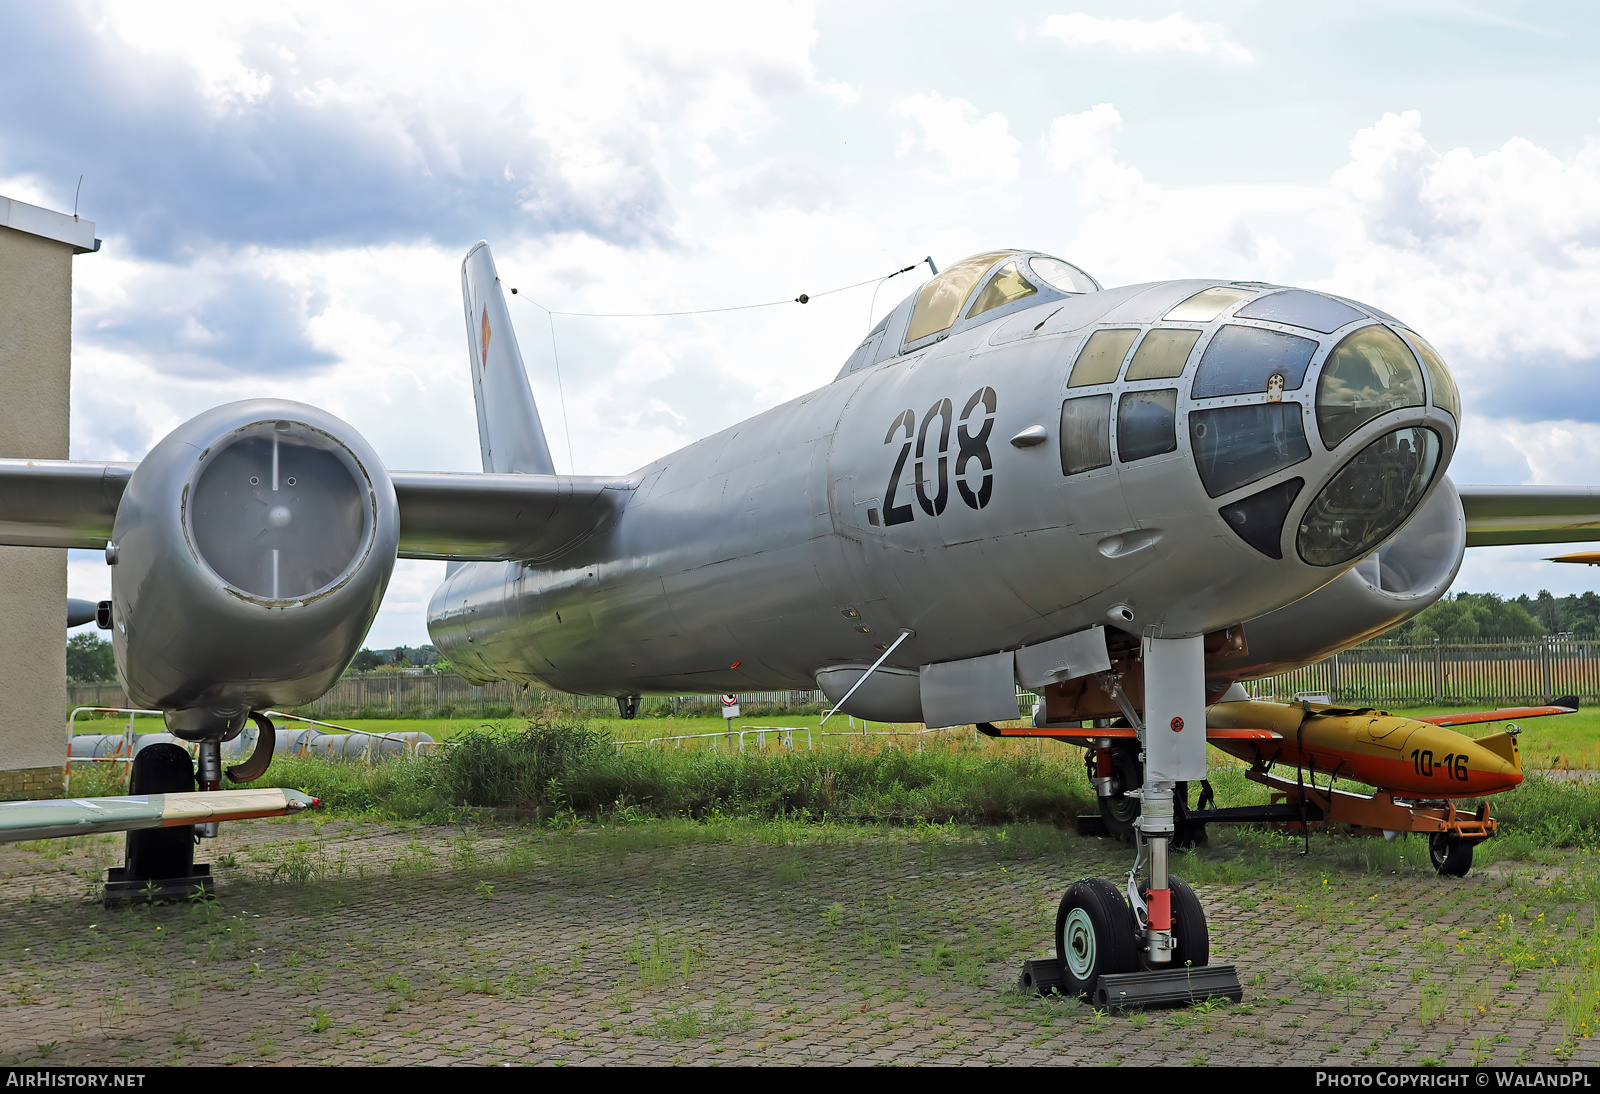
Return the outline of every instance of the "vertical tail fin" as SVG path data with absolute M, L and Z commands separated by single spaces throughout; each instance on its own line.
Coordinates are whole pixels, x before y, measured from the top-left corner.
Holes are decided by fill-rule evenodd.
M 481 240 L 467 253 L 462 266 L 462 286 L 470 361 L 484 471 L 555 474 L 555 468 L 527 378 L 497 271 L 487 242 Z

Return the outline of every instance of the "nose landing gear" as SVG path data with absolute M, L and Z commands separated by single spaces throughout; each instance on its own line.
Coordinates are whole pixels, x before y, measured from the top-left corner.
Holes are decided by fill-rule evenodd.
M 1143 720 L 1127 699 L 1115 674 L 1103 674 L 1101 684 L 1124 712 L 1142 747 L 1144 764 L 1128 745 L 1116 750 L 1105 740 L 1092 773 L 1109 830 L 1115 820 L 1127 825 L 1139 851 L 1128 878 L 1127 899 L 1105 878 L 1085 878 L 1071 885 L 1063 896 L 1056 920 L 1057 973 L 1060 989 L 1105 1008 L 1177 1006 L 1213 998 L 1242 999 L 1242 987 L 1232 965 L 1209 965 L 1209 935 L 1202 906 L 1188 883 L 1168 873 L 1168 851 L 1180 829 L 1176 791 L 1187 781 L 1205 779 L 1205 686 L 1201 637 L 1166 639 L 1146 637 L 1142 644 L 1146 703 Z M 1048 987 L 1032 961 L 1024 971 L 1024 986 L 1032 979 L 1038 991 Z M 1121 800 L 1138 802 L 1136 810 L 1122 808 L 1115 792 L 1121 783 Z M 1134 883 L 1141 866 L 1149 869 L 1143 885 Z M 1137 789 L 1127 785 L 1138 773 Z

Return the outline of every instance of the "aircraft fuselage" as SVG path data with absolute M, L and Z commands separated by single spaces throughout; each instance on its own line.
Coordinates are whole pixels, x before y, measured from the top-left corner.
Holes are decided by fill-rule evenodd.
M 1455 420 L 1427 400 L 1374 416 L 1328 445 L 1314 406 L 1320 371 L 1337 343 L 1382 317 L 1356 312 L 1330 332 L 1232 314 L 1280 289 L 1250 285 L 1245 300 L 1207 322 L 1172 318 L 1175 307 L 1219 282 L 1179 281 L 1048 298 L 867 367 L 654 462 L 629 477 L 637 486 L 617 520 L 550 564 L 467 563 L 452 571 L 429 605 L 429 631 L 456 667 L 473 679 L 509 678 L 563 691 L 614 695 L 813 687 L 816 673 L 831 664 L 872 662 L 903 628 L 915 632 L 889 660 L 905 668 L 1017 648 L 1102 623 L 1167 638 L 1206 633 L 1271 611 L 1311 593 L 1366 556 L 1307 562 L 1295 536 L 1309 507 L 1353 455 L 1399 429 L 1438 438 L 1436 485 L 1455 445 Z M 1197 469 L 1196 447 L 1216 466 L 1215 439 L 1191 416 L 1235 407 L 1293 416 L 1295 428 L 1247 441 L 1280 450 L 1269 471 L 1214 493 Z M 1279 339 L 1287 334 L 1311 354 L 1299 370 L 1254 361 L 1261 391 L 1198 385 L 1196 371 L 1218 339 Z M 1103 398 L 1105 466 L 1076 469 L 1063 449 L 1064 403 Z M 1193 341 L 1178 374 L 1134 380 L 1140 343 L 1153 329 Z M 1289 499 L 1265 548 L 1227 523 L 1275 489 Z M 1129 332 L 1107 381 L 1088 384 L 1074 366 L 1100 331 Z M 1385 479 L 1342 506 L 1394 505 L 1393 484 Z

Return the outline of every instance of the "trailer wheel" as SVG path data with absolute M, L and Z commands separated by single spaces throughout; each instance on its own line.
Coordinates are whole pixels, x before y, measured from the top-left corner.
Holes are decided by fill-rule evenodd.
M 1464 876 L 1468 873 L 1472 865 L 1474 844 L 1459 837 L 1436 831 L 1429 836 L 1429 852 L 1432 865 L 1440 875 L 1457 877 Z
M 1112 746 L 1112 795 L 1098 797 L 1098 803 L 1103 823 L 1108 834 L 1124 842 L 1130 841 L 1140 813 L 1139 799 L 1122 796 L 1125 791 L 1140 788 L 1143 782 L 1142 766 L 1137 757 L 1136 749 L 1119 743 Z
M 1057 952 L 1064 979 L 1064 991 L 1083 999 L 1090 998 L 1101 975 L 1133 971 L 1137 959 L 1132 921 L 1126 901 L 1110 882 L 1102 878 L 1085 878 L 1069 886 L 1060 903 L 1056 923 Z

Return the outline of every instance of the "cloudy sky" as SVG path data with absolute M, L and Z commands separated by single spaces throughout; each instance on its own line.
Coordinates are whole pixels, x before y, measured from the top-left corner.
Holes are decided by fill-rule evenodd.
M 1466 422 L 1452 473 L 1458 482 L 1600 484 L 1600 15 L 1584 3 L 1286 2 L 1015 4 L 929 3 L 498 5 L 0 3 L 0 194 L 66 211 L 97 221 L 104 249 L 76 260 L 72 456 L 135 460 L 179 421 L 220 402 L 265 394 L 321 404 L 354 424 L 394 469 L 478 469 L 459 292 L 459 259 L 477 238 L 491 240 L 503 278 L 521 289 L 513 314 L 560 470 L 619 473 L 829 380 L 872 321 L 914 288 L 920 273 L 782 308 L 674 319 L 548 320 L 528 300 L 566 311 L 670 311 L 774 301 L 878 277 L 930 254 L 939 265 L 997 245 L 1039 248 L 1079 263 L 1107 285 L 1198 275 L 1300 284 L 1366 300 L 1418 327 L 1442 350 L 1462 385 Z M 1508 593 L 1590 589 L 1595 570 L 1539 563 L 1537 547 L 1471 551 L 1457 588 Z M 370 644 L 426 642 L 424 608 L 443 564 L 402 561 Z M 107 596 L 104 563 L 77 551 L 70 566 L 73 596 Z

